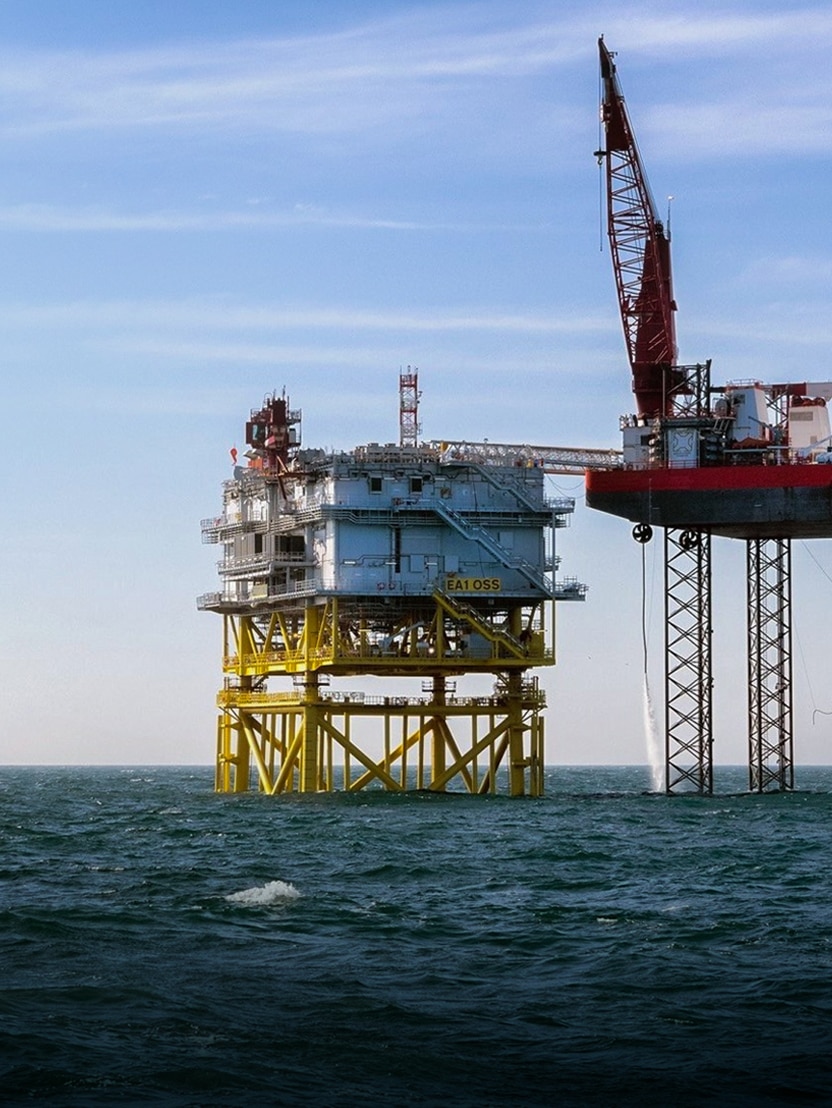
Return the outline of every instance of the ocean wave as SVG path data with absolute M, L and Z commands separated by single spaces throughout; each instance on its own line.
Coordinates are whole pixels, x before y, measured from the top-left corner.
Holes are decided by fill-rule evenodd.
M 225 896 L 225 900 L 231 903 L 253 906 L 265 906 L 278 904 L 297 899 L 301 894 L 292 884 L 279 880 L 274 880 L 262 886 L 257 886 L 238 891 Z

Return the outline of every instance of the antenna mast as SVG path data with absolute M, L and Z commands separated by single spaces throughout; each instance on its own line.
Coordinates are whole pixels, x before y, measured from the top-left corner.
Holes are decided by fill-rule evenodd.
M 418 372 L 415 367 L 408 366 L 406 372 L 400 373 L 399 382 L 400 410 L 400 447 L 417 447 L 421 429 L 418 419 L 418 406 L 420 394 L 418 390 Z

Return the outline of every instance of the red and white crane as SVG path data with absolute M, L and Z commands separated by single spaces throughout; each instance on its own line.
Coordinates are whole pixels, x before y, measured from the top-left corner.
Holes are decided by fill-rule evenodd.
M 671 271 L 669 231 L 660 218 L 643 167 L 611 55 L 601 37 L 599 44 L 603 97 L 601 111 L 606 145 L 595 153 L 605 168 L 608 232 L 621 316 L 632 375 L 638 415 L 648 417 L 670 415 L 670 392 L 679 379 L 675 367 L 677 352 Z

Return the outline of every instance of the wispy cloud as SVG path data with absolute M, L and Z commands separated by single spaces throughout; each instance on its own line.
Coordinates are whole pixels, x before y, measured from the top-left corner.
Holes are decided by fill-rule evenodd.
M 752 282 L 757 285 L 794 285 L 823 293 L 825 286 L 832 282 L 832 258 L 819 254 L 811 256 L 793 255 L 775 256 L 769 255 L 752 261 L 738 276 L 739 280 Z
M 832 109 L 827 102 L 771 102 L 747 94 L 740 97 L 732 95 L 710 103 L 660 106 L 646 112 L 644 121 L 650 129 L 657 147 L 675 162 L 706 157 L 728 156 L 739 163 L 750 157 L 805 153 L 816 154 L 819 145 L 826 147 L 832 142 Z M 782 94 L 793 100 L 793 92 Z
M 240 305 L 218 297 L 177 301 L 83 301 L 38 305 L 15 303 L 0 304 L 0 319 L 5 329 L 40 327 L 153 331 L 190 330 L 219 332 L 346 330 L 351 332 L 440 333 L 499 332 L 521 335 L 602 333 L 610 330 L 610 320 L 607 316 L 579 315 L 565 311 L 559 314 L 539 315 L 496 310 L 488 307 L 444 311 L 368 310 L 344 307 L 296 307 L 292 305 Z
M 820 6 L 772 13 L 704 9 L 697 4 L 668 16 L 665 6 L 646 3 L 623 14 L 619 5 L 552 19 L 550 5 L 528 6 L 507 15 L 502 4 L 421 5 L 341 32 L 240 41 L 214 41 L 130 51 L 0 51 L 0 133 L 15 134 L 143 128 L 225 128 L 346 135 L 371 131 L 394 119 L 420 129 L 451 113 L 465 117 L 467 101 L 475 87 L 498 103 L 506 81 L 566 69 L 589 62 L 598 30 L 605 31 L 610 45 L 634 62 L 641 57 L 683 68 L 707 57 L 730 63 L 733 77 L 715 97 L 726 108 L 733 98 L 734 119 L 750 117 L 756 104 L 760 120 L 768 116 L 784 85 L 798 81 L 804 91 L 803 104 L 792 104 L 788 120 L 802 136 L 812 129 L 812 116 L 823 111 L 828 66 L 806 66 L 807 57 L 823 58 L 832 42 L 832 12 Z M 777 75 L 761 81 L 760 60 L 777 52 Z M 784 136 L 780 128 L 767 137 L 778 144 Z M 738 82 L 747 89 L 747 98 L 736 96 Z M 756 137 L 751 127 L 742 126 L 752 140 Z M 710 125 L 703 115 L 703 135 Z
M 555 24 L 528 23 L 501 29 L 482 28 L 474 5 L 462 21 L 451 5 L 444 19 L 441 8 L 401 15 L 340 32 L 262 40 L 217 42 L 116 53 L 92 52 L 31 52 L 0 56 L 0 100 L 6 105 L 4 127 L 8 132 L 172 126 L 239 126 L 323 133 L 360 131 L 399 114 L 416 115 L 441 102 L 448 83 L 528 75 L 574 56 L 576 47 Z
M 211 231 L 257 229 L 278 229 L 311 225 L 391 230 L 423 230 L 448 229 L 446 225 L 380 218 L 344 213 L 338 214 L 318 207 L 300 206 L 277 212 L 263 210 L 186 212 L 182 211 L 119 212 L 97 208 L 78 208 L 31 204 L 20 204 L 0 208 L 0 227 L 10 230 L 45 232 L 72 232 Z
M 670 48 L 683 49 L 685 62 L 695 55 L 724 56 L 755 50 L 754 57 L 759 61 L 759 51 L 769 49 L 783 51 L 788 48 L 827 44 L 832 36 L 832 12 L 824 6 L 809 6 L 763 13 L 741 6 L 734 10 L 729 2 L 715 12 L 700 4 L 691 4 L 687 9 L 680 7 L 673 13 L 668 13 L 664 4 L 655 5 L 645 4 L 624 14 L 612 8 L 603 28 L 610 47 L 631 55 L 648 54 L 680 64 L 679 55 L 669 59 L 665 52 Z
M 540 230 L 537 226 L 501 223 L 449 222 L 397 219 L 336 210 L 321 205 L 297 204 L 284 210 L 271 210 L 264 206 L 255 206 L 239 211 L 215 210 L 194 211 L 168 210 L 138 212 L 116 211 L 98 207 L 74 207 L 40 204 L 0 205 L 0 228 L 12 231 L 45 232 L 181 232 L 202 231 L 279 230 L 312 226 L 332 228 L 390 231 L 455 231 L 464 233 L 486 230 Z

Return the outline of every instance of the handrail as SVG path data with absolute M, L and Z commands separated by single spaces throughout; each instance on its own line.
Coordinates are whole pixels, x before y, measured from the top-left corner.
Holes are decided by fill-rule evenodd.
M 351 708 L 354 704 L 359 713 L 362 708 L 384 708 L 397 707 L 411 709 L 427 709 L 440 714 L 444 708 L 451 709 L 481 707 L 489 710 L 504 709 L 507 704 L 507 697 L 503 694 L 463 697 L 447 696 L 443 704 L 438 704 L 430 697 L 384 696 L 362 696 L 358 694 L 321 693 L 319 702 L 331 707 L 338 705 Z M 257 692 L 247 692 L 234 688 L 220 690 L 217 696 L 217 705 L 221 707 L 260 708 L 277 707 L 281 705 L 301 706 L 303 702 L 302 693 L 295 691 Z M 521 690 L 521 702 L 524 707 L 546 707 L 546 695 L 544 689 L 525 687 Z

